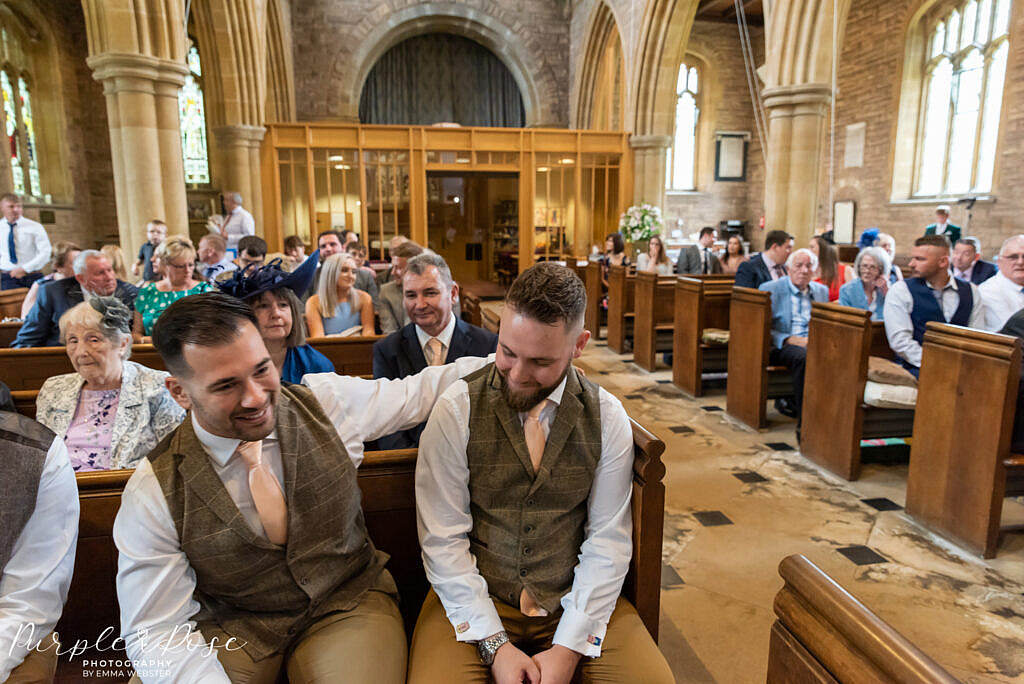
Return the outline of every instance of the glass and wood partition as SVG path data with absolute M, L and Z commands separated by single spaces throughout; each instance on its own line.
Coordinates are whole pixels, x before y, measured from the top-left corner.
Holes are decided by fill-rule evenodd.
M 603 245 L 605 235 L 616 230 L 619 216 L 632 196 L 632 157 L 626 133 L 541 129 L 413 127 L 318 123 L 314 124 L 269 124 L 262 148 L 264 231 L 270 250 L 281 250 L 285 236 L 297 235 L 311 246 L 320 230 L 345 228 L 357 232 L 373 259 L 387 259 L 389 239 L 401 234 L 444 255 L 459 279 L 507 280 L 539 259 L 562 260 L 585 257 L 594 245 Z

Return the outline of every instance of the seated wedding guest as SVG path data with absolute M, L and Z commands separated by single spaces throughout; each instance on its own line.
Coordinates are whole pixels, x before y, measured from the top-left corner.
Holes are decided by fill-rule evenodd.
M 885 275 L 889 270 L 890 264 L 887 253 L 879 247 L 868 247 L 861 250 L 855 260 L 854 268 L 858 275 L 840 288 L 838 303 L 842 305 L 866 310 L 872 312 L 872 320 L 883 320 L 885 296 L 890 284 Z
M 671 275 L 673 272 L 673 267 L 665 252 L 663 241 L 660 236 L 654 236 L 650 239 L 647 253 L 640 254 L 637 258 L 637 270 L 641 271 L 657 273 L 660 275 Z
M 823 284 L 828 288 L 830 302 L 838 300 L 841 287 L 854 277 L 854 270 L 847 265 L 840 262 L 837 247 L 820 236 L 815 236 L 811 241 L 809 247 L 818 259 L 819 264 L 814 281 Z
M 1012 453 L 1024 453 L 1024 372 L 1019 381 L 1015 414 L 1010 447 Z M 1024 309 L 1012 314 L 998 333 L 1014 336 L 1024 340 Z
M 158 281 L 144 285 L 139 291 L 135 304 L 133 332 L 136 341 L 142 341 L 143 336 L 150 336 L 156 321 L 166 308 L 175 301 L 184 297 L 209 291 L 212 287 L 208 282 L 195 279 L 195 269 L 196 252 L 190 240 L 183 236 L 169 236 L 157 249 L 154 258 L 164 275 Z
M 389 282 L 396 280 L 400 280 L 402 276 L 396 276 L 393 271 L 395 260 L 395 253 L 399 246 L 407 242 L 411 242 L 409 238 L 403 235 L 395 235 L 389 242 L 389 254 L 390 264 L 388 268 L 377 274 L 377 282 L 380 287 Z
M 97 250 L 83 250 L 73 260 L 74 278 L 68 278 L 50 283 L 40 288 L 37 302 L 23 323 L 11 347 L 60 346 L 59 320 L 66 311 L 88 298 L 96 296 L 114 296 L 132 310 L 138 291 L 136 287 L 117 279 L 107 257 Z
M 75 372 L 51 377 L 44 382 L 36 401 L 36 419 L 65 440 L 73 470 L 102 470 L 131 468 L 181 422 L 185 412 L 172 399 L 165 386 L 166 372 L 155 370 L 127 360 L 131 349 L 131 311 L 115 298 L 97 297 L 77 305 L 66 312 L 60 321 L 62 341 Z
M 239 269 L 245 269 L 251 265 L 260 266 L 265 262 L 267 251 L 267 243 L 261 238 L 254 235 L 246 235 L 241 238 L 237 244 L 238 255 L 234 262 Z
M 601 266 L 601 278 L 604 289 L 607 290 L 608 286 L 608 274 L 610 266 L 629 266 L 630 262 L 629 258 L 625 251 L 625 242 L 620 232 L 614 232 L 606 236 L 604 253 L 600 260 Z
M 1001 247 L 998 257 L 998 273 L 986 281 L 978 288 L 985 305 L 985 330 L 994 331 L 1001 329 L 1012 315 L 1024 308 L 1024 235 L 1016 235 L 1005 240 Z
M 812 306 L 812 302 L 828 302 L 828 290 L 823 284 L 810 281 L 818 266 L 818 260 L 811 250 L 804 248 L 793 252 L 787 260 L 787 275 L 774 281 L 764 283 L 758 288 L 771 294 L 772 323 L 771 330 L 772 346 L 768 362 L 789 368 L 793 376 L 794 397 L 792 411 L 797 421 L 796 433 L 798 442 L 800 437 L 802 405 L 808 334 Z
M 42 269 L 51 258 L 51 244 L 45 229 L 40 223 L 23 216 L 23 206 L 21 196 L 11 193 L 0 196 L 0 212 L 3 216 L 0 226 L 0 290 L 15 289 L 29 286 L 43 276 Z
M 283 246 L 286 259 L 290 261 L 296 267 L 300 266 L 306 259 L 305 250 L 305 245 L 300 237 L 296 235 L 291 235 L 285 238 Z
M 674 682 L 669 666 L 630 603 L 620 595 L 632 552 L 631 504 L 634 444 L 629 419 L 619 400 L 584 377 L 571 366 L 591 337 L 582 325 L 587 296 L 582 282 L 569 269 L 544 261 L 521 273 L 507 292 L 495 361 L 457 381 L 441 396 L 422 434 L 416 468 L 417 526 L 426 573 L 433 587 L 421 608 L 411 645 L 409 683 L 446 682 L 455 671 L 462 681 L 531 682 L 569 682 L 580 664 L 584 681 Z
M 884 307 L 884 323 L 890 348 L 895 352 L 904 366 L 914 375 L 918 375 L 921 361 L 922 345 L 926 324 L 931 321 L 982 329 L 985 323 L 985 307 L 978 286 L 953 277 L 949 271 L 949 241 L 944 235 L 925 235 L 915 240 L 910 262 L 914 277 L 892 284 L 887 294 Z
M 765 248 L 759 253 L 752 256 L 737 268 L 734 286 L 753 288 L 757 288 L 763 283 L 780 279 L 786 275 L 786 263 L 793 246 L 793 237 L 784 231 L 774 230 L 767 233 L 765 240 Z
M 236 270 L 238 268 L 232 259 L 228 257 L 226 252 L 227 244 L 224 238 L 218 234 L 210 233 L 200 239 L 197 255 L 199 263 L 195 264 L 197 269 L 204 279 L 212 282 L 219 276 L 225 273 Z
M 885 250 L 889 257 L 891 265 L 888 277 L 891 284 L 904 279 L 903 270 L 895 263 L 896 255 L 895 239 L 890 234 L 879 232 L 876 240 L 875 245 Z
M 0 468 L 3 472 L 2 495 L 0 499 L 0 682 L 19 684 L 53 682 L 57 666 L 59 647 L 54 629 L 62 613 L 72 579 L 79 529 L 79 495 L 74 473 L 70 467 L 64 442 L 39 423 L 16 413 L 0 412 Z
M 391 268 L 391 279 L 382 285 L 375 303 L 382 334 L 388 335 L 409 324 L 410 320 L 405 309 L 402 282 L 407 264 L 410 259 L 424 252 L 423 247 L 409 240 L 405 240 L 392 249 Z
M 720 260 L 722 269 L 721 273 L 734 275 L 737 271 L 740 265 L 748 260 L 744 251 L 744 247 L 741 238 L 737 235 L 730 235 L 726 243 L 725 250 Z
M 117 245 L 107 244 L 100 247 L 100 252 L 107 256 L 118 279 L 125 281 L 129 280 L 126 263 L 122 249 Z
M 699 233 L 698 244 L 689 246 L 681 251 L 677 260 L 676 271 L 679 275 L 688 274 L 710 274 L 722 272 L 721 264 L 712 249 L 717 236 L 716 228 L 710 227 L 703 227 Z
M 139 465 L 125 488 L 112 535 L 119 551 L 117 590 L 127 654 L 135 663 L 160 660 L 163 678 L 142 674 L 142 682 L 274 682 L 285 675 L 292 681 L 403 684 L 406 672 L 406 640 L 394 580 L 384 566 L 387 556 L 376 551 L 366 532 L 356 475 L 365 442 L 425 421 L 438 396 L 454 381 L 484 366 L 488 360 L 470 357 L 399 380 L 368 380 L 328 373 L 305 375 L 302 385 L 281 385 L 248 304 L 222 293 L 208 293 L 174 302 L 157 323 L 153 341 L 172 376 L 167 383 L 173 397 L 190 412 L 181 426 Z
M 957 241 L 954 246 L 951 260 L 953 268 L 953 275 L 958 278 L 979 285 L 985 282 L 997 273 L 996 265 L 981 258 L 981 244 L 977 237 L 964 237 Z
M 53 245 L 53 255 L 51 263 L 52 272 L 32 284 L 22 303 L 21 314 L 22 319 L 26 318 L 37 300 L 40 287 L 54 281 L 74 277 L 73 262 L 75 257 L 82 249 L 71 242 L 59 241 Z
M 306 343 L 306 328 L 304 310 L 299 295 L 307 290 L 318 264 L 318 256 L 314 251 L 300 267 L 291 272 L 282 271 L 279 260 L 274 260 L 257 270 L 238 271 L 229 279 L 218 282 L 217 286 L 221 291 L 248 302 L 256 316 L 260 333 L 283 382 L 298 383 L 306 373 L 335 372 L 333 364 L 322 354 Z
M 331 255 L 344 252 L 341 240 L 341 232 L 333 230 L 325 230 L 318 235 L 317 240 L 320 264 L 317 269 L 309 289 L 302 298 L 304 302 L 311 296 L 316 293 L 318 286 L 323 262 Z
M 364 246 L 357 242 L 351 242 L 346 248 L 346 252 L 351 256 L 357 267 L 356 276 L 355 287 L 369 294 L 376 306 L 379 296 L 379 287 L 376 281 L 376 274 L 373 269 L 365 265 L 366 250 Z
M 343 252 L 329 257 L 322 264 L 320 281 L 317 292 L 307 300 L 305 307 L 306 320 L 311 337 L 321 337 L 325 335 L 353 335 L 374 336 L 374 315 L 372 301 L 368 294 L 354 287 L 356 267 L 352 258 Z
M 166 237 L 167 227 L 163 221 L 155 219 L 147 223 L 147 242 L 141 246 L 136 260 L 132 265 L 132 275 L 137 276 L 141 275 L 144 282 L 153 282 L 157 277 L 153 262 L 153 257 L 156 249 Z
M 454 307 L 458 299 L 458 288 L 444 259 L 435 253 L 423 253 L 409 260 L 403 278 L 404 305 L 411 323 L 374 344 L 373 353 L 373 373 L 375 378 L 401 378 L 418 373 L 428 366 L 444 365 L 464 356 L 485 357 L 496 351 L 497 337 L 491 332 L 463 321 L 455 314 Z M 418 444 L 423 425 L 379 439 L 377 446 L 381 449 L 415 448 Z

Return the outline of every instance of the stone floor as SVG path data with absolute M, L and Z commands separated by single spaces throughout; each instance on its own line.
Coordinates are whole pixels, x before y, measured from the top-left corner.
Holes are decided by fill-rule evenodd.
M 651 374 L 632 364 L 632 355 L 615 355 L 603 342 L 591 343 L 579 362 L 588 375 L 622 400 L 629 414 L 666 442 L 666 509 L 662 604 L 661 645 L 679 682 L 764 682 L 774 596 L 783 584 L 776 567 L 785 556 L 803 553 L 888 623 L 965 682 L 1024 682 L 1024 533 L 1005 534 L 996 558 L 985 562 L 919 527 L 903 513 L 907 462 L 865 465 L 860 481 L 849 483 L 818 468 L 798 454 L 792 420 L 769 410 L 770 428 L 757 433 L 726 416 L 724 386 L 695 401 L 674 387 L 668 367 Z M 1003 524 L 1024 524 L 1024 505 L 1008 499 L 1004 507 Z

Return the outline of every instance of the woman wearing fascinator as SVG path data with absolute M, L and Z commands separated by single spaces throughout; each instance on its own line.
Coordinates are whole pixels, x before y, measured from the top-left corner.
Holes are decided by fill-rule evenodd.
M 276 259 L 259 268 L 251 266 L 244 270 L 234 271 L 230 278 L 224 278 L 214 283 L 221 291 L 248 302 L 256 314 L 261 335 L 274 363 L 281 372 L 282 382 L 299 383 L 304 375 L 311 373 L 334 372 L 333 364 L 322 354 L 306 343 L 306 329 L 300 297 L 311 285 L 319 260 L 319 252 L 315 251 L 297 268 L 290 272 L 282 269 L 282 259 Z
M 121 301 L 113 297 L 94 297 L 69 309 L 59 320 L 60 336 L 75 372 L 52 377 L 46 380 L 38 394 L 36 419 L 65 440 L 71 462 L 75 470 L 97 470 L 131 468 L 151 451 L 161 439 L 175 429 L 186 413 L 171 397 L 165 386 L 166 372 L 151 369 L 130 361 L 132 313 Z

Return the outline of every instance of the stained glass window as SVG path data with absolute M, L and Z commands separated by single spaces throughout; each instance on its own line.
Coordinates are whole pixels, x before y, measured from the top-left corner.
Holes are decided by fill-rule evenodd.
M 672 190 L 694 190 L 697 140 L 697 129 L 699 118 L 699 77 L 697 67 L 683 63 L 679 67 L 677 82 L 677 97 L 673 143 L 667 154 L 666 181 L 666 188 Z
M 14 190 L 18 194 L 25 194 L 24 174 L 21 161 L 18 119 L 16 113 L 15 97 L 12 85 L 6 71 L 0 70 L 0 88 L 2 92 L 5 123 L 5 130 L 9 144 Z
M 1000 115 L 1008 52 L 1008 35 L 1011 0 L 967 0 L 950 9 L 930 29 L 922 97 L 924 105 L 918 135 L 918 150 L 915 194 L 919 196 L 939 196 L 990 192 L 992 188 Z
M 183 157 L 186 183 L 193 184 L 208 184 L 210 180 L 206 122 L 202 81 L 202 72 L 199 52 L 193 40 L 185 58 L 190 72 L 186 75 L 184 84 L 179 93 L 179 107 Z
M 18 88 L 21 100 L 21 110 L 26 142 L 26 160 L 28 165 L 30 194 L 37 196 L 41 196 L 40 185 L 40 176 L 38 166 L 36 140 L 34 128 L 29 88 L 24 79 L 19 77 Z

